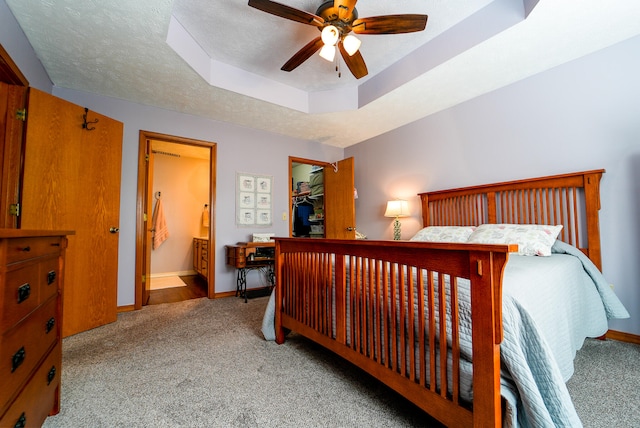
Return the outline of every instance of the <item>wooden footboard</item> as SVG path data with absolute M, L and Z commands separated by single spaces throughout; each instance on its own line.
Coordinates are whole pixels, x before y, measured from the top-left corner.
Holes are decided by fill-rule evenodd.
M 504 245 L 440 244 L 418 242 L 358 241 L 276 238 L 276 307 L 275 324 L 278 344 L 284 342 L 284 328 L 293 330 L 331 350 L 369 373 L 448 426 L 501 426 L 501 417 L 499 345 L 502 339 L 501 295 L 502 275 L 509 253 L 517 247 Z M 465 392 L 472 383 L 473 399 Z M 467 369 L 471 359 L 473 371 Z

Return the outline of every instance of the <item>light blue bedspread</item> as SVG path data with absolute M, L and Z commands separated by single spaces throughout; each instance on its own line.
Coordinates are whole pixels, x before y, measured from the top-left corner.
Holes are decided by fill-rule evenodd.
M 505 270 L 503 284 L 503 319 L 504 339 L 501 345 L 502 377 L 501 393 L 507 402 L 504 427 L 582 427 L 565 384 L 573 373 L 573 361 L 577 350 L 581 348 L 586 337 L 598 337 L 607 332 L 609 318 L 629 318 L 628 313 L 599 271 L 585 255 L 573 246 L 557 241 L 551 257 L 534 257 L 511 254 Z M 264 314 L 262 329 L 265 339 L 274 340 L 275 299 L 273 293 Z M 460 342 L 462 350 L 471 350 L 471 340 L 469 330 L 462 328 Z M 470 322 L 461 318 L 461 323 Z

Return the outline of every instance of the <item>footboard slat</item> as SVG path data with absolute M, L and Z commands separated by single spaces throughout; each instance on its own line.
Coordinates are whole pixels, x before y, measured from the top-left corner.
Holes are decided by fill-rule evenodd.
M 516 248 L 505 245 L 440 244 L 370 241 L 361 244 L 353 241 L 276 238 L 276 332 L 280 344 L 284 339 L 284 328 L 294 330 L 326 347 L 374 376 L 447 425 L 465 427 L 481 421 L 493 426 L 500 423 L 499 384 L 499 340 L 502 336 L 500 314 L 495 305 L 495 296 L 500 294 L 502 271 L 509 251 Z M 484 394 L 486 384 L 491 385 L 492 397 L 471 399 L 471 385 L 481 385 Z M 487 269 L 478 269 L 483 264 Z
M 452 338 L 451 345 L 452 367 L 452 387 L 453 391 L 452 395 L 452 399 L 455 404 L 459 404 L 460 388 L 459 389 L 460 379 L 460 357 L 459 324 L 457 323 L 452 323 L 451 328 L 451 334 Z M 457 278 L 452 278 L 450 285 L 451 289 L 449 294 L 451 302 L 451 318 L 455 320 L 459 319 L 458 294 L 457 286 L 458 282 Z
M 447 347 L 447 341 L 442 338 L 447 338 L 447 326 L 446 311 L 447 305 L 445 287 L 445 282 L 443 279 L 443 274 L 439 272 L 437 293 L 439 297 L 436 310 L 438 314 L 439 336 L 438 334 L 439 352 L 439 373 L 441 385 L 447 385 L 447 356 L 448 352 Z M 447 398 L 447 388 L 440 386 L 440 394 L 443 398 Z
M 405 302 L 407 291 L 406 287 L 402 286 L 405 282 L 404 270 L 399 265 L 398 274 L 398 283 L 399 285 L 397 289 L 399 298 L 399 315 L 398 322 L 400 343 L 399 344 L 398 360 L 399 364 L 399 370 L 403 377 L 407 375 L 407 364 L 406 351 L 407 347 L 405 323 L 407 316 Z

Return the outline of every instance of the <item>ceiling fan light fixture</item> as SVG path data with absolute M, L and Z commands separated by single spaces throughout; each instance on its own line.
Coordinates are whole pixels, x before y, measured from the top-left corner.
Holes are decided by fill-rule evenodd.
M 249 0 L 249 6 L 276 16 L 300 23 L 312 26 L 321 31 L 321 35 L 314 38 L 297 52 L 280 68 L 284 71 L 290 72 L 299 66 L 319 51 L 322 58 L 333 62 L 336 56 L 336 47 L 340 52 L 340 56 L 351 73 L 357 80 L 369 74 L 363 56 L 359 53 L 360 41 L 353 37 L 348 37 L 352 31 L 356 34 L 399 34 L 423 31 L 426 26 L 428 16 L 419 14 L 400 14 L 373 16 L 360 19 L 356 6 L 357 0 L 323 0 L 315 14 L 271 0 Z M 335 63 L 339 75 L 339 62 Z
M 361 42 L 359 39 L 352 35 L 348 35 L 344 38 L 343 43 L 343 45 L 346 51 L 349 55 L 349 56 L 353 56 L 358 50 L 361 44 Z
M 336 50 L 335 46 L 331 45 L 324 45 L 321 49 L 319 55 L 320 56 L 326 60 L 330 62 L 333 62 L 335 57 Z
M 329 25 L 324 27 L 321 33 L 321 38 L 325 46 L 335 46 L 339 38 L 340 34 L 338 28 L 332 25 Z

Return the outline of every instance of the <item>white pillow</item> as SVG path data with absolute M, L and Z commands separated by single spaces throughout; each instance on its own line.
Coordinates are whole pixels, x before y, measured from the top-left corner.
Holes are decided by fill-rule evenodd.
M 551 248 L 555 242 L 563 226 L 561 225 L 530 225 L 508 224 L 484 224 L 477 227 L 475 231 L 472 233 L 467 242 L 474 243 L 499 244 L 519 244 L 518 254 L 524 255 L 551 256 Z
M 463 243 L 466 242 L 474 230 L 475 226 L 428 226 L 417 232 L 410 240 L 413 241 L 436 242 Z

